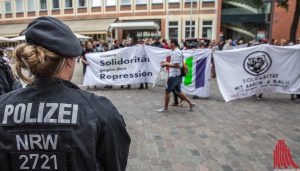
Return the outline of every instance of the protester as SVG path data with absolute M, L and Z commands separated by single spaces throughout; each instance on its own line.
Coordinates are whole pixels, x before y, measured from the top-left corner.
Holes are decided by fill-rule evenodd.
M 264 38 L 259 40 L 259 44 L 268 44 L 268 39 Z M 253 97 L 254 97 L 258 100 L 261 100 L 263 98 L 263 94 L 262 93 L 260 94 L 257 95 L 256 93 Z M 257 45 L 253 43 L 254 45 L 253 46 Z
M 160 48 L 164 48 L 162 44 L 159 39 L 155 39 L 154 44 L 153 42 L 151 46 Z
M 199 42 L 199 49 L 205 49 L 205 42 L 203 40 Z
M 170 48 L 168 44 L 166 39 L 163 39 L 162 42 L 163 48 L 167 49 L 171 49 Z
M 218 48 L 219 50 L 223 50 L 224 45 L 224 41 L 222 39 L 218 44 Z
M 111 50 L 122 48 L 120 46 L 120 42 L 117 40 L 115 40 L 113 46 L 112 45 Z
M 291 100 L 297 102 L 295 103 L 300 103 L 300 94 L 294 95 L 296 94 L 291 94 Z M 297 44 L 300 44 L 300 36 L 297 41 Z
M 10 71 L 7 61 L 6 61 L 3 59 L 4 55 L 4 50 L 2 49 L 0 49 L 0 95 L 7 93 L 13 90 L 12 87 L 13 83 L 13 79 L 11 74 Z
M 195 105 L 186 95 L 181 92 L 181 82 L 182 84 L 181 68 L 183 65 L 183 55 L 179 48 L 180 48 L 179 45 L 178 40 L 174 39 L 175 40 L 171 40 L 171 50 L 172 48 L 171 61 L 169 62 L 161 62 L 161 67 L 169 67 L 169 74 L 166 91 L 165 92 L 165 101 L 164 108 L 163 108 L 157 111 L 160 112 L 167 112 L 170 99 L 170 93 L 174 90 L 176 91 L 177 95 L 189 103 L 190 107 L 189 111 L 193 111 L 193 109 Z
M 93 52 L 103 52 L 102 45 L 101 45 L 99 40 L 97 40 L 93 42 Z
M 232 43 L 232 39 L 228 39 L 226 44 L 224 45 L 223 50 L 232 50 L 233 48 Z
M 93 53 L 94 52 L 92 44 L 89 40 L 87 43 L 86 41 L 86 46 L 84 50 L 82 57 L 81 55 L 81 60 L 83 64 L 83 74 L 85 74 L 87 65 L 89 65 L 88 61 L 86 59 L 85 55 L 89 53 Z
M 119 113 L 110 101 L 104 97 L 100 97 L 82 90 L 70 81 L 73 75 L 77 56 L 81 55 L 81 47 L 79 42 L 69 27 L 53 17 L 41 17 L 36 19 L 28 25 L 25 36 L 27 41 L 16 48 L 14 58 L 16 62 L 15 68 L 17 76 L 29 84 L 26 88 L 0 96 L 0 113 L 4 115 L 0 130 L 0 160 L 1 158 L 0 170 L 20 170 L 22 163 L 18 158 L 29 158 L 29 155 L 34 154 L 38 156 L 37 158 L 54 160 L 54 164 L 48 164 L 46 169 L 39 169 L 45 166 L 44 162 L 38 162 L 26 165 L 27 170 L 58 170 L 89 171 L 103 170 L 108 171 L 124 171 L 126 168 L 130 142 L 130 138 L 126 130 L 124 121 Z M 27 77 L 20 71 L 23 69 L 28 69 L 34 77 Z M 19 113 L 25 112 L 26 108 L 26 117 L 19 117 Z M 54 142 L 50 144 L 41 142 L 45 136 L 45 141 Z

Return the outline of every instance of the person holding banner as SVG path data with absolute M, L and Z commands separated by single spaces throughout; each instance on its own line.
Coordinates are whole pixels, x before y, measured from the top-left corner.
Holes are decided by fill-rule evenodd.
M 174 39 L 175 40 L 171 40 L 171 48 L 172 50 L 170 62 L 161 61 L 161 67 L 169 67 L 169 76 L 165 93 L 165 101 L 164 108 L 158 110 L 158 112 L 168 112 L 168 107 L 170 99 L 170 95 L 173 90 L 175 90 L 175 91 L 180 98 L 188 102 L 190 106 L 190 107 L 189 111 L 193 111 L 193 109 L 195 105 L 186 95 L 181 92 L 181 88 L 182 78 L 181 68 L 183 64 L 184 59 L 183 54 L 179 48 L 179 45 L 178 40 Z

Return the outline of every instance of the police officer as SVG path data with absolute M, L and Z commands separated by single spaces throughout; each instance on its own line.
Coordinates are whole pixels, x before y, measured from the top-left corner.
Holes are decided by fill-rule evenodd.
M 46 170 L 55 171 L 120 171 L 125 170 L 127 163 L 130 142 L 130 138 L 125 128 L 125 124 L 122 117 L 112 103 L 107 99 L 81 90 L 75 85 L 70 82 L 75 66 L 75 58 L 81 54 L 81 48 L 78 40 L 67 26 L 55 18 L 47 17 L 40 17 L 31 22 L 28 26 L 26 32 L 26 43 L 20 45 L 16 48 L 14 56 L 16 62 L 15 69 L 18 77 L 28 84 L 27 88 L 19 90 L 0 96 L 0 171 L 6 171 L 37 170 L 42 171 Z M 23 74 L 26 70 L 30 71 L 30 74 Z

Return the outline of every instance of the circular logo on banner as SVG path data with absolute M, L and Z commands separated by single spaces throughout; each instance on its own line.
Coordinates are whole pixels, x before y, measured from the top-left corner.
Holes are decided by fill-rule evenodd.
M 248 55 L 244 61 L 244 68 L 246 72 L 254 76 L 258 76 L 263 74 L 267 72 L 270 68 L 272 64 L 272 60 L 269 54 L 265 52 L 261 51 L 257 51 L 257 52 L 252 53 Z

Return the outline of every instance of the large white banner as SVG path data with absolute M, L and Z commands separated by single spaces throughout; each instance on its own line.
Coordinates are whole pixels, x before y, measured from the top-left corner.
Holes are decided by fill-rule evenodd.
M 186 66 L 188 67 L 188 74 L 183 78 L 182 89 L 183 92 L 190 95 L 195 95 L 201 97 L 205 97 L 205 98 L 210 96 L 210 91 L 211 69 L 211 55 L 212 51 L 209 49 L 197 49 L 193 50 L 187 50 L 183 51 Z
M 124 85 L 142 83 L 154 83 L 156 79 L 157 74 L 160 70 L 160 62 L 165 61 L 170 51 L 168 50 L 155 47 L 140 45 L 124 48 L 123 48 L 101 53 L 91 53 L 86 55 L 86 58 L 89 64 L 86 71 L 83 86 L 112 85 Z
M 230 101 L 236 99 L 243 98 L 262 93 L 277 93 L 300 94 L 300 46 L 292 46 L 282 47 L 267 45 L 258 46 L 234 50 L 224 51 L 218 51 L 214 53 L 214 59 L 218 84 L 225 101 Z

